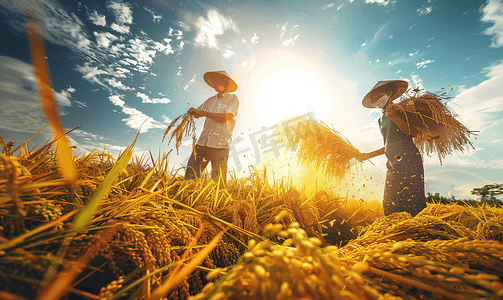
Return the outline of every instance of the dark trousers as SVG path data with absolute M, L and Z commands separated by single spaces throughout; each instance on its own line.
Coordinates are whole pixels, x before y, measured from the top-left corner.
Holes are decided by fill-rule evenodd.
M 224 183 L 226 182 L 227 166 L 227 162 L 229 154 L 229 149 L 215 148 L 204 146 L 196 145 L 189 159 L 185 175 L 185 179 L 192 179 L 199 178 L 201 174 L 204 170 L 208 164 L 208 162 L 211 162 L 212 171 L 211 172 L 211 178 L 216 182 L 221 176 Z

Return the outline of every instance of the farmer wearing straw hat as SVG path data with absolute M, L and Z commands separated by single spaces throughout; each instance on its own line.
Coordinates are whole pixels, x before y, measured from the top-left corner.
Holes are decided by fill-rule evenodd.
M 392 80 L 388 81 L 380 81 L 363 97 L 362 106 L 369 108 L 381 108 L 383 113 L 378 122 L 381 133 L 383 136 L 385 147 L 369 153 L 362 153 L 358 160 L 362 161 L 385 153 L 387 160 L 387 170 L 383 201 L 383 208 L 385 216 L 397 212 L 409 212 L 413 217 L 426 207 L 426 201 L 424 187 L 424 174 L 422 157 L 418 149 L 409 135 L 410 132 L 408 124 L 401 119 L 395 109 L 390 109 L 389 105 L 406 91 L 408 87 L 408 82 L 401 80 Z
M 227 163 L 230 149 L 229 145 L 232 139 L 233 130 L 235 126 L 237 113 L 239 105 L 238 97 L 234 94 L 229 94 L 237 90 L 237 85 L 226 71 L 214 71 L 205 73 L 203 77 L 206 83 L 215 90 L 218 94 L 209 98 L 202 104 L 197 109 L 192 107 L 187 111 L 196 118 L 202 117 L 206 118 L 203 129 L 190 157 L 188 163 L 185 175 L 185 179 L 194 179 L 200 176 L 210 161 L 212 164 L 211 178 L 216 181 L 221 177 L 226 183 Z

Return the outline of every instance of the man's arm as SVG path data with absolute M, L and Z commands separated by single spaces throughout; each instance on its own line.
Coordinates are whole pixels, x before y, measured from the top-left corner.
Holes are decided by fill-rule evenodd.
M 188 112 L 189 113 L 193 114 L 196 118 L 199 117 L 206 117 L 214 120 L 220 123 L 226 123 L 224 122 L 229 121 L 233 118 L 233 114 L 227 113 L 212 113 L 201 110 L 196 109 L 194 108 L 190 108 Z

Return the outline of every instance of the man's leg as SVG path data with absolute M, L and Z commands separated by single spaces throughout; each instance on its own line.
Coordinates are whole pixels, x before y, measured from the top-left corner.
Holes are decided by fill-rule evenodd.
M 189 159 L 186 169 L 185 176 L 185 180 L 199 178 L 201 174 L 206 167 L 209 161 L 207 157 L 207 151 L 204 146 L 198 146 L 196 145 Z
M 223 181 L 225 184 L 226 182 L 227 168 L 227 163 L 230 150 L 228 149 L 212 149 L 211 161 L 212 169 L 211 173 L 211 177 L 214 181 L 218 181 L 221 176 Z

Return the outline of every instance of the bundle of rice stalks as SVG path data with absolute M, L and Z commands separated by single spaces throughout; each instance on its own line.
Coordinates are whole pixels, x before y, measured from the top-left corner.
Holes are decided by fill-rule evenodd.
M 178 155 L 179 148 L 182 142 L 183 137 L 192 136 L 194 146 L 196 142 L 196 126 L 194 118 L 192 114 L 186 113 L 179 116 L 172 121 L 167 128 L 163 136 L 162 143 L 165 137 L 176 124 L 181 117 L 181 121 L 172 132 L 168 143 L 168 145 L 175 136 L 177 153 Z
M 310 118 L 298 118 L 294 121 L 284 122 L 286 125 L 278 127 L 278 142 L 283 143 L 292 151 L 297 150 L 298 161 L 302 163 L 311 163 L 322 170 L 328 177 L 341 179 L 351 168 L 360 162 L 356 159 L 361 153 L 344 136 L 332 128 L 328 127 L 324 122 L 314 120 Z
M 344 247 L 340 249 L 340 254 L 345 255 L 348 253 L 353 253 L 366 246 L 373 243 L 380 243 L 392 241 L 400 241 L 409 239 L 413 239 L 417 241 L 427 241 L 435 239 L 444 240 L 458 239 L 459 238 L 480 239 L 483 237 L 476 231 L 468 228 L 459 223 L 453 221 L 447 222 L 436 217 L 425 215 L 419 215 L 413 218 L 407 213 L 396 213 L 386 217 L 381 218 L 365 229 L 359 237 L 351 241 Z
M 469 139 L 472 133 L 467 127 L 457 120 L 454 114 L 442 101 L 443 99 L 435 93 L 428 92 L 418 96 L 415 95 L 397 104 L 390 104 L 388 110 L 393 111 L 397 111 L 400 118 L 408 124 L 411 136 L 416 146 L 422 154 L 429 154 L 437 151 L 440 162 L 447 155 L 457 150 L 462 151 L 469 146 L 474 147 Z

